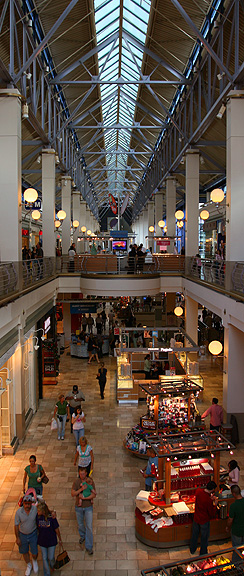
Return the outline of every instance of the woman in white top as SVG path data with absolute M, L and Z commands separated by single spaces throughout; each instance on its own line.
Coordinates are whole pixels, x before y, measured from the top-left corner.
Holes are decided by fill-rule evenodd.
M 240 469 L 236 460 L 232 460 L 228 463 L 229 473 L 228 482 L 229 486 L 238 485 L 239 485 Z
M 77 445 L 78 447 L 80 438 L 84 436 L 84 423 L 86 420 L 85 415 L 81 409 L 78 406 L 72 416 L 72 422 L 73 432 L 76 442 L 76 447 Z
M 74 462 L 74 467 L 76 464 L 78 458 L 78 468 L 81 467 L 85 467 L 87 470 L 87 476 L 89 476 L 90 472 L 93 471 L 94 465 L 94 457 L 92 447 L 88 444 L 87 440 L 88 439 L 84 436 L 80 438 L 79 444 L 77 447 L 77 449 Z

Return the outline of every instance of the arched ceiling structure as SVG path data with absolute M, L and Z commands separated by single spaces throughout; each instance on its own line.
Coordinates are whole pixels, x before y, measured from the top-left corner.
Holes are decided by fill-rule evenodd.
M 178 201 L 183 198 L 185 177 L 184 168 L 184 155 L 189 146 L 200 149 L 200 187 L 203 192 L 217 183 L 225 180 L 225 103 L 230 90 L 242 88 L 243 83 L 244 29 L 243 0 L 152 0 L 2 0 L 0 4 L 0 87 L 17 87 L 29 109 L 29 117 L 23 120 L 23 182 L 41 189 L 41 173 L 40 156 L 42 148 L 50 146 L 56 150 L 57 174 L 68 173 L 97 219 L 109 209 L 109 193 L 121 204 L 125 198 L 128 202 L 127 212 L 135 218 L 151 196 L 164 186 L 166 177 L 173 174 L 177 180 Z M 60 192 L 57 184 L 57 206 L 60 201 Z

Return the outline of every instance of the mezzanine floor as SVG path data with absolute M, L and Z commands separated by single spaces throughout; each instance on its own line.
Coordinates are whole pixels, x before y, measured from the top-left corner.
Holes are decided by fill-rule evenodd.
M 42 464 L 51 481 L 44 488 L 44 496 L 50 508 L 56 508 L 62 538 L 72 561 L 59 572 L 60 576 L 71 574 L 75 576 L 139 576 L 141 569 L 150 568 L 163 562 L 190 556 L 188 548 L 176 548 L 169 551 L 162 551 L 150 548 L 137 541 L 134 532 L 134 508 L 135 494 L 145 485 L 139 471 L 144 461 L 129 456 L 122 447 L 122 441 L 129 429 L 139 421 L 139 417 L 144 411 L 144 406 L 117 405 L 115 398 L 115 373 L 116 363 L 114 358 L 105 357 L 105 364 L 108 369 L 108 380 L 105 392 L 105 401 L 100 400 L 98 384 L 96 379 L 97 365 L 88 366 L 86 360 L 71 358 L 67 351 L 61 358 L 59 382 L 56 387 L 45 387 L 44 396 L 27 432 L 25 441 L 19 448 L 14 456 L 5 456 L 0 461 L 0 560 L 1 576 L 15 576 L 24 575 L 25 565 L 18 552 L 13 529 L 15 512 L 22 488 L 23 471 L 31 454 L 36 454 L 38 462 Z M 84 409 L 86 417 L 85 433 L 94 451 L 94 479 L 97 491 L 97 496 L 94 502 L 94 555 L 89 557 L 84 549 L 84 545 L 80 547 L 73 502 L 70 491 L 76 472 L 73 464 L 75 448 L 74 439 L 67 423 L 65 442 L 58 442 L 55 432 L 50 431 L 50 423 L 54 405 L 59 393 L 67 393 L 76 382 L 85 393 Z M 210 403 L 213 395 L 218 397 L 222 402 L 222 370 L 207 359 L 201 361 L 201 372 L 205 381 L 204 402 L 199 407 L 201 413 Z M 234 455 L 241 468 L 241 487 L 244 488 L 244 446 L 240 445 Z M 39 575 L 43 576 L 41 554 L 39 554 Z M 209 550 L 215 550 L 226 546 L 215 544 L 210 546 Z M 230 458 L 228 454 L 220 460 L 225 465 Z

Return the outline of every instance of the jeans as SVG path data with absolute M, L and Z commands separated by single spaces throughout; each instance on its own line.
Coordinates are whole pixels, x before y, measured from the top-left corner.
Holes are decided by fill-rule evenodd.
M 59 419 L 59 417 L 57 417 L 58 431 L 58 438 L 63 437 L 64 437 L 65 433 L 65 427 L 67 416 L 67 414 L 61 416 L 62 420 L 61 422 Z
M 40 546 L 43 562 L 43 568 L 44 576 L 50 576 L 50 565 L 52 569 L 55 563 L 55 550 L 56 546 L 46 547 Z
M 244 536 L 237 536 L 232 533 L 231 534 L 232 546 L 235 547 L 236 547 L 240 546 L 244 544 Z M 238 552 L 233 551 L 232 556 L 232 562 L 237 564 L 241 562 L 240 556 L 236 553 Z
M 86 508 L 76 507 L 75 508 L 79 534 L 81 538 L 85 538 L 85 548 L 90 551 L 93 547 L 93 534 L 92 530 L 93 514 L 93 505 Z
M 104 391 L 106 383 L 107 382 L 100 382 L 99 380 L 100 391 L 100 395 L 103 400 L 104 397 Z
M 209 521 L 201 525 L 193 521 L 192 532 L 192 534 L 190 544 L 190 551 L 193 555 L 194 554 L 197 548 L 199 533 L 201 534 L 200 547 L 200 555 L 208 554 L 207 553 L 208 541 L 209 537 L 210 527 L 210 523 Z
M 79 444 L 79 442 L 80 438 L 84 436 L 84 428 L 81 429 L 77 430 L 74 430 L 73 428 L 73 433 L 75 438 L 76 444 L 77 447 Z

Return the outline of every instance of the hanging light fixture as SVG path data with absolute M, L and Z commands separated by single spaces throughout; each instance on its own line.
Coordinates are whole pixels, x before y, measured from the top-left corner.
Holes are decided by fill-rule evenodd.
M 90 236 L 92 232 L 91 232 L 90 228 L 88 231 L 87 229 L 87 235 Z
M 211 200 L 216 203 L 221 203 L 224 198 L 224 193 L 222 189 L 219 189 L 217 188 L 213 190 L 210 195 Z
M 179 221 L 177 221 L 177 226 L 178 228 L 182 228 L 184 226 L 184 222 L 181 220 Z
M 39 220 L 41 215 L 40 211 L 38 210 L 34 210 L 32 213 L 32 218 L 35 220 Z
M 209 218 L 209 214 L 208 210 L 203 209 L 200 213 L 200 218 L 203 220 L 207 220 Z
M 57 212 L 57 218 L 58 216 L 59 220 L 64 220 L 66 217 L 66 212 L 63 210 L 59 210 L 58 214 Z
M 210 342 L 208 347 L 209 351 L 211 354 L 216 356 L 220 354 L 222 352 L 223 348 L 223 347 L 222 343 L 216 340 L 214 340 Z
M 38 195 L 37 191 L 33 188 L 27 188 L 24 192 L 24 200 L 27 202 L 31 203 L 36 201 L 38 197 Z
M 183 308 L 180 306 L 176 306 L 174 310 L 174 314 L 178 317 L 182 316 L 183 312 Z
M 177 210 L 175 213 L 175 218 L 178 220 L 182 220 L 184 217 L 184 212 L 181 210 Z
M 164 228 L 165 226 L 165 221 L 164 220 L 160 220 L 159 222 L 158 220 L 158 225 L 160 228 Z
M 166 234 L 167 230 L 167 226 L 164 226 L 164 231 Z
M 79 227 L 79 221 L 78 220 L 74 220 L 73 223 L 73 227 L 75 228 Z
M 153 233 L 154 231 L 154 226 L 150 225 L 152 226 L 149 226 L 148 230 L 149 228 L 149 232 Z
M 61 222 L 59 220 L 55 220 L 55 222 L 54 223 L 56 228 L 59 228 L 61 226 Z
M 82 233 L 85 233 L 87 229 L 86 226 L 82 226 L 81 229 Z

